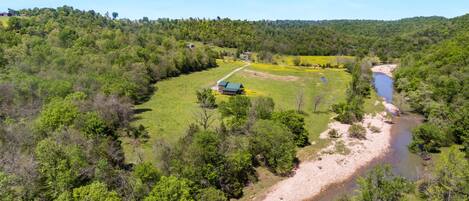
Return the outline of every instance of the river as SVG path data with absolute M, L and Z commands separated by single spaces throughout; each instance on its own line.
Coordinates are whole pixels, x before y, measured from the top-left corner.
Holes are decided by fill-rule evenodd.
M 411 140 L 411 130 L 423 120 L 420 116 L 412 114 L 407 114 L 396 117 L 393 118 L 393 123 L 391 130 L 392 137 L 390 150 L 382 157 L 376 159 L 366 166 L 358 171 L 353 177 L 346 181 L 329 187 L 329 188 L 318 196 L 316 196 L 314 200 L 325 201 L 335 200 L 346 194 L 353 195 L 358 187 L 356 179 L 364 175 L 375 166 L 379 164 L 390 164 L 394 173 L 411 180 L 417 180 L 422 176 L 425 168 L 422 164 L 422 159 L 417 155 L 410 152 L 407 147 Z M 384 98 L 387 103 L 392 103 L 393 91 L 393 79 L 390 77 L 382 73 L 373 73 L 374 85 L 378 95 Z

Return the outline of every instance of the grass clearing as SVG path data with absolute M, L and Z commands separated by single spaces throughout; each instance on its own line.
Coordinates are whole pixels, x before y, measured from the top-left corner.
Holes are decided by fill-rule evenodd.
M 302 56 L 282 55 L 275 55 L 273 59 L 274 62 L 278 64 L 285 65 L 289 65 L 293 66 L 294 64 L 294 59 L 299 59 L 300 63 L 304 64 L 319 65 L 323 65 L 328 64 L 335 65 L 344 61 L 353 61 L 355 57 L 351 56 Z
M 142 150 L 134 150 L 131 140 L 127 138 L 123 138 L 123 147 L 126 154 L 126 159 L 130 162 L 134 162 L 138 159 L 137 153 L 141 152 L 142 159 L 146 161 L 152 161 L 152 145 L 155 139 L 163 139 L 171 143 L 176 142 L 184 133 L 190 123 L 194 122 L 194 113 L 198 108 L 196 101 L 195 91 L 202 88 L 214 86 L 216 81 L 233 70 L 245 64 L 241 62 L 234 62 L 226 63 L 218 60 L 219 67 L 203 71 L 180 76 L 164 80 L 159 82 L 155 85 L 156 89 L 155 93 L 150 100 L 142 104 L 135 106 L 137 120 L 132 123 L 136 125 L 142 124 L 148 130 L 151 139 L 146 143 L 140 146 Z
M 2 26 L 7 27 L 8 26 L 8 22 L 9 18 L 8 16 L 0 16 L 0 24 L 2 24 Z
M 347 85 L 351 79 L 350 75 L 341 69 L 317 69 L 287 66 L 281 66 L 265 64 L 253 64 L 244 70 L 266 73 L 277 76 L 293 76 L 299 78 L 295 80 L 290 79 L 288 80 L 270 79 L 265 77 L 257 78 L 243 72 L 238 73 L 229 78 L 228 81 L 237 82 L 241 82 L 248 91 L 247 95 L 252 97 L 257 96 L 268 96 L 274 99 L 276 110 L 296 110 L 297 95 L 303 92 L 304 102 L 303 110 L 307 129 L 310 134 L 309 136 L 311 140 L 316 140 L 320 133 L 327 128 L 327 124 L 331 119 L 333 114 L 329 110 L 331 105 L 340 101 L 345 100 L 345 92 Z M 323 102 L 317 107 L 317 112 L 313 112 L 313 100 L 315 96 L 323 96 Z M 326 82 L 322 81 L 321 77 L 326 78 Z

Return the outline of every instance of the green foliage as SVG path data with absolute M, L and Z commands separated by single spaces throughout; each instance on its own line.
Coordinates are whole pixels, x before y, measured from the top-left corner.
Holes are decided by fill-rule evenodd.
M 242 119 L 247 117 L 249 109 L 251 106 L 251 100 L 246 96 L 231 96 L 228 101 L 229 102 L 221 102 L 219 110 L 223 116 L 227 117 L 228 116 L 233 116 L 238 119 Z
M 76 146 L 65 147 L 49 139 L 45 139 L 38 143 L 35 152 L 36 158 L 39 164 L 39 172 L 44 179 L 44 184 L 47 188 L 48 196 L 55 198 L 65 191 L 71 190 L 74 187 L 79 184 L 80 174 L 87 165 L 84 157 L 84 153 Z
M 214 188 L 207 188 L 200 190 L 196 197 L 197 199 L 203 201 L 203 200 L 212 201 L 226 201 L 228 200 L 225 196 L 223 192 Z
M 105 121 L 95 112 L 89 112 L 85 114 L 80 118 L 82 118 L 83 124 L 81 130 L 85 133 L 87 137 L 91 138 L 95 138 L 108 136 L 112 135 L 112 132 L 108 127 Z
M 348 130 L 349 136 L 354 138 L 361 139 L 366 139 L 366 130 L 362 125 L 358 124 L 354 124 L 350 126 Z
M 83 99 L 85 94 L 78 92 L 70 95 L 63 99 L 59 98 L 55 98 L 49 103 L 45 106 L 40 115 L 37 121 L 37 125 L 38 129 L 42 132 L 47 132 L 54 131 L 63 127 L 71 125 L 76 118 L 78 117 L 79 113 L 78 108 L 75 103 L 75 102 Z
M 358 179 L 359 189 L 357 200 L 364 201 L 371 201 L 382 200 L 395 201 L 402 200 L 405 193 L 411 192 L 414 188 L 413 184 L 402 177 L 394 176 L 391 171 L 391 166 L 378 166 L 365 176 Z
M 351 124 L 362 120 L 364 114 L 363 103 L 363 99 L 359 97 L 354 97 L 350 102 L 344 103 L 340 103 L 332 105 L 332 111 L 337 114 L 336 119 L 341 122 L 344 123 Z
M 275 104 L 272 98 L 270 97 L 266 97 L 260 96 L 262 97 L 257 97 L 253 99 L 252 104 L 252 109 L 258 119 L 269 119 L 272 117 L 272 113 L 274 110 Z
M 192 189 L 189 181 L 185 179 L 179 179 L 173 176 L 168 176 L 170 177 L 163 176 L 159 182 L 154 186 L 149 196 L 148 196 L 143 200 L 148 201 L 189 201 L 194 200 L 192 197 Z
M 281 174 L 286 174 L 290 172 L 293 167 L 296 152 L 295 147 L 295 143 L 293 134 L 284 126 L 280 124 L 273 121 L 265 120 L 261 120 L 256 122 L 254 126 L 252 131 L 255 135 L 252 137 L 251 146 L 254 154 L 264 157 L 264 163 L 276 173 Z
M 197 101 L 201 107 L 206 108 L 214 108 L 216 105 L 216 99 L 214 95 L 213 94 L 212 89 L 208 88 L 207 88 L 200 90 L 196 91 Z
M 351 69 L 352 79 L 351 83 L 347 89 L 347 100 L 348 101 L 332 105 L 332 111 L 337 114 L 336 119 L 343 123 L 351 124 L 362 120 L 364 115 L 364 98 L 368 97 L 371 94 L 370 73 L 366 66 L 364 68 L 358 64 L 354 64 L 356 65 Z
M 453 200 L 457 201 L 462 200 L 469 200 L 469 195 L 466 193 L 469 192 L 469 164 L 468 160 L 464 157 L 464 153 L 460 152 L 457 146 L 452 146 L 449 150 L 441 155 L 436 164 L 434 172 L 435 177 L 431 180 L 429 185 L 424 193 L 425 199 L 430 200 Z
M 13 183 L 13 177 L 7 174 L 0 171 L 0 196 L 2 199 L 3 200 L 8 201 L 12 201 L 16 199 L 15 190 L 14 192 Z
M 73 193 L 64 192 L 64 193 L 59 196 L 56 200 L 57 201 L 81 201 L 85 200 L 90 201 L 120 201 L 122 200 L 116 192 L 112 191 L 108 191 L 107 187 L 104 183 L 98 182 L 91 183 L 91 184 L 77 188 L 73 189 Z
M 276 121 L 282 124 L 288 128 L 290 132 L 294 135 L 294 140 L 297 146 L 302 147 L 303 147 L 309 144 L 308 136 L 308 132 L 305 128 L 305 124 L 304 119 L 301 115 L 296 112 L 292 110 L 288 110 L 290 111 L 283 111 L 274 113 L 273 118 Z
M 136 165 L 133 173 L 135 177 L 141 180 L 142 182 L 152 185 L 159 181 L 159 180 L 162 175 L 162 174 L 152 163 L 148 162 L 144 162 Z
M 404 58 L 402 63 L 402 67 L 397 70 L 395 78 L 396 88 L 405 95 L 411 107 L 418 112 L 423 114 L 428 122 L 415 130 L 411 148 L 415 151 L 428 151 L 433 152 L 438 150 L 442 146 L 447 146 L 454 143 L 463 145 L 465 150 L 469 150 L 468 132 L 469 128 L 469 109 L 467 89 L 469 79 L 467 78 L 468 64 L 468 49 L 469 41 L 467 32 L 462 32 L 457 34 L 452 38 L 431 47 L 423 51 L 412 54 Z M 467 20 L 467 16 L 459 18 L 458 22 L 463 19 Z
M 231 117 L 230 121 L 229 122 L 230 127 L 234 130 L 243 126 L 246 120 L 250 110 L 251 106 L 251 101 L 247 96 L 237 95 L 238 96 L 233 96 L 229 98 L 227 102 L 223 101 L 220 103 L 219 110 L 220 114 L 221 112 L 222 117 Z
M 410 149 L 416 152 L 438 152 L 440 147 L 446 145 L 448 141 L 445 137 L 446 135 L 441 130 L 441 129 L 434 125 L 430 123 L 425 123 L 415 128 L 412 132 L 412 141 L 410 145 L 409 144 Z

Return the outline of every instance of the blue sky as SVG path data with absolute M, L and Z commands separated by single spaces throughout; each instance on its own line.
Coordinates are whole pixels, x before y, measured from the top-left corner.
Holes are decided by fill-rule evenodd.
M 311 20 L 334 19 L 377 19 L 390 20 L 416 16 L 437 16 L 454 17 L 469 13 L 469 0 L 111 0 L 0 0 L 0 11 L 4 11 L 8 8 L 18 9 L 22 8 L 45 7 L 56 7 L 64 5 L 69 5 L 79 9 L 86 10 L 92 9 L 102 13 L 115 11 L 119 13 L 119 17 L 123 18 L 138 19 L 146 16 L 152 19 L 161 18 L 181 18 L 196 17 L 203 18 L 228 17 L 234 19 L 246 19 L 250 20 L 269 19 L 294 19 Z

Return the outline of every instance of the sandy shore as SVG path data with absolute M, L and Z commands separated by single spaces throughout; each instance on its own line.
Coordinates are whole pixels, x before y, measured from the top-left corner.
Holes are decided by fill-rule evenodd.
M 361 124 L 367 129 L 366 140 L 359 140 L 348 136 L 347 131 L 350 125 L 334 122 L 329 124 L 329 129 L 335 128 L 343 137 L 337 139 L 328 147 L 323 150 L 320 157 L 315 160 L 300 163 L 299 167 L 295 172 L 294 176 L 288 178 L 274 185 L 268 192 L 264 200 L 269 201 L 285 200 L 290 201 L 303 200 L 311 198 L 315 196 L 332 184 L 343 182 L 352 176 L 357 170 L 366 165 L 374 159 L 384 154 L 390 148 L 391 134 L 391 124 L 386 123 L 386 113 L 384 112 L 373 116 L 367 114 Z M 336 143 L 343 143 L 347 148 L 346 152 L 338 153 Z M 372 133 L 368 127 L 373 126 L 380 128 L 380 132 L 376 133 Z M 321 134 L 320 138 L 328 138 L 328 130 Z
M 393 72 L 397 67 L 397 65 L 395 64 L 385 64 L 387 65 L 382 65 L 374 66 L 371 68 L 372 72 L 377 72 L 385 74 L 390 77 L 393 77 Z

